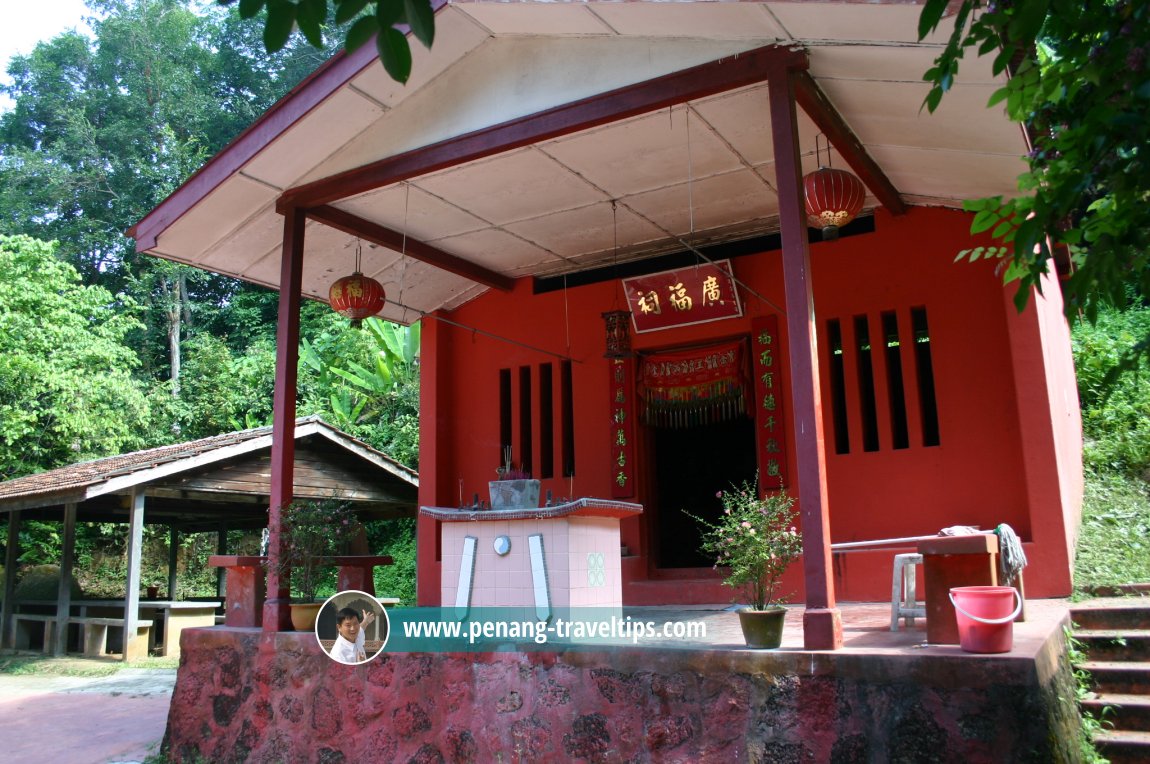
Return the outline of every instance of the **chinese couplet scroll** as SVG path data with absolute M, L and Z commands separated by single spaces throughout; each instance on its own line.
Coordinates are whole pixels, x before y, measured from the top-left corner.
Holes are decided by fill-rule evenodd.
M 610 381 L 609 387 L 611 402 L 611 438 L 610 451 L 612 478 L 612 498 L 626 498 L 634 495 L 634 402 L 634 361 L 630 358 L 612 360 L 609 365 Z
M 781 391 L 781 360 L 783 351 L 778 334 L 778 318 L 774 314 L 757 318 L 752 322 L 751 349 L 755 383 L 756 444 L 759 470 L 760 488 L 765 489 L 777 489 L 785 486 L 786 467 L 784 413 Z

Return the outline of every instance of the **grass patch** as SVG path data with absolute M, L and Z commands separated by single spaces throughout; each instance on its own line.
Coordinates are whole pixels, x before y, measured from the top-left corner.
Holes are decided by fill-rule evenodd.
M 1075 585 L 1078 590 L 1136 582 L 1150 582 L 1150 487 L 1140 479 L 1111 473 L 1098 473 L 1086 470 L 1082 523 L 1075 564 Z
M 46 676 L 100 677 L 113 675 L 125 668 L 146 669 L 178 669 L 179 659 L 174 657 L 151 657 L 128 663 L 112 658 L 49 657 L 40 655 L 22 654 L 0 655 L 0 675 L 19 676 L 37 675 Z
M 117 673 L 123 667 L 106 660 L 62 657 L 60 658 L 24 655 L 0 656 L 0 674 L 16 676 L 38 675 L 49 676 L 102 677 Z

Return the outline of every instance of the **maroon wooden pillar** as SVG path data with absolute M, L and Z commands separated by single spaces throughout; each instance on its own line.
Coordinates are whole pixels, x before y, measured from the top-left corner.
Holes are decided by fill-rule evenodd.
M 297 377 L 303 253 L 306 218 L 300 209 L 288 208 L 285 213 L 277 329 L 277 342 L 271 462 L 267 591 L 268 597 L 263 606 L 262 626 L 265 631 L 291 631 L 290 610 L 290 576 L 280 576 L 277 570 L 280 552 L 280 508 L 292 501 L 294 481 L 294 438 L 296 418 Z
M 790 67 L 777 63 L 770 67 L 768 77 L 770 113 L 779 203 L 792 409 L 796 455 L 797 484 L 803 531 L 803 559 L 807 607 L 804 613 L 804 644 L 807 649 L 840 649 L 843 643 L 841 617 L 834 597 L 825 469 L 825 457 L 818 371 L 813 297 L 810 279 L 810 260 L 801 177 L 801 168 L 794 91 Z

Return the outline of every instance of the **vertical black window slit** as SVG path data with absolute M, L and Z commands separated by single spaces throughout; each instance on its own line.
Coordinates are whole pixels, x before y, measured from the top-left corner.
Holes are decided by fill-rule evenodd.
M 843 351 L 841 327 L 838 319 L 828 319 L 827 324 L 827 335 L 830 354 L 829 362 L 830 384 L 832 403 L 832 416 L 835 450 L 835 454 L 846 454 L 850 452 L 846 397 L 845 392 L 845 364 Z
M 902 352 L 896 312 L 891 311 L 882 313 L 882 329 L 885 340 L 884 351 L 887 374 L 888 394 L 892 435 L 892 448 L 897 449 L 909 448 L 909 440 L 904 381 L 902 370 Z
M 562 477 L 572 477 L 575 473 L 575 445 L 573 399 L 572 366 L 570 361 L 565 360 L 561 362 L 560 375 L 561 416 L 562 438 L 561 445 Z
M 861 412 L 863 443 L 864 451 L 871 452 L 879 450 L 879 444 L 873 363 L 867 315 L 854 317 L 855 338 L 857 350 L 857 374 Z
M 494 462 L 499 466 L 503 465 L 505 449 L 512 447 L 512 381 L 510 369 L 501 369 L 499 373 L 499 420 L 500 424 L 499 443 L 499 452 Z
M 520 441 L 519 466 L 525 471 L 530 473 L 533 469 L 533 455 L 534 451 L 533 432 L 531 366 L 521 366 L 519 370 L 519 393 L 520 415 L 519 419 Z
M 922 437 L 924 446 L 936 446 L 940 444 L 940 434 L 936 395 L 933 372 L 930 335 L 925 307 L 918 307 L 911 310 L 915 347 L 916 365 L 922 424 Z
M 554 416 L 553 367 L 551 363 L 544 363 L 539 366 L 539 378 L 538 382 L 539 398 L 539 445 L 540 461 L 537 477 L 544 479 L 554 477 Z

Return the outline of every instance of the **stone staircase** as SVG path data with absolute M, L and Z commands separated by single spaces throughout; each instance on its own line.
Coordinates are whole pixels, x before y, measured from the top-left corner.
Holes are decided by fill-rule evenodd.
M 1104 723 L 1103 730 L 1094 737 L 1097 750 L 1113 764 L 1132 762 L 1150 762 L 1150 600 L 1117 601 L 1114 605 L 1085 604 L 1071 608 L 1071 619 L 1075 625 L 1074 634 L 1089 659 L 1079 667 L 1091 675 L 1091 694 L 1080 702 L 1082 709 Z

